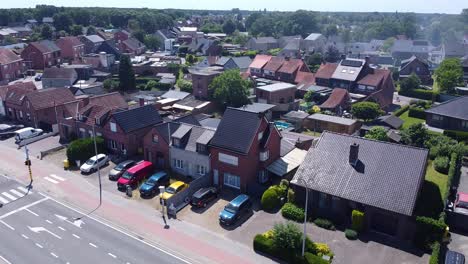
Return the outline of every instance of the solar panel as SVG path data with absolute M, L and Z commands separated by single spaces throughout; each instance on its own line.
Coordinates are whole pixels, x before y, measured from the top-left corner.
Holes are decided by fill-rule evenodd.
M 357 67 L 361 67 L 362 65 L 362 61 L 350 60 L 343 60 L 341 63 L 342 66 Z

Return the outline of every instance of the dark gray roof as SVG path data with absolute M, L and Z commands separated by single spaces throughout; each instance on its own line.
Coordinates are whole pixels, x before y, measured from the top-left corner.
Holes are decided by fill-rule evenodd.
M 240 69 L 245 69 L 249 68 L 250 64 L 252 63 L 252 59 L 250 57 L 246 56 L 241 56 L 243 57 L 233 57 L 232 59 L 239 68 Z
M 424 179 L 428 150 L 396 144 L 383 142 L 328 132 L 324 132 L 315 148 L 310 149 L 304 161 L 298 170 L 292 181 L 301 186 L 301 180 L 305 180 L 311 189 L 345 199 L 405 215 L 413 215 L 414 210 L 420 188 Z M 349 155 L 350 145 L 355 143 L 359 144 L 359 161 L 355 167 L 349 163 Z
M 377 119 L 378 123 L 389 126 L 393 128 L 398 129 L 402 126 L 404 121 L 400 118 L 394 115 L 384 115 L 386 116 L 382 116 Z
M 425 111 L 426 113 L 430 113 L 439 115 L 444 116 L 451 117 L 459 119 L 468 120 L 468 96 L 463 96 L 443 103 L 433 107 Z
M 71 68 L 45 68 L 43 73 L 42 78 L 47 79 L 49 78 L 54 79 L 70 79 L 75 77 L 76 79 L 77 75 L 75 69 Z
M 227 108 L 211 142 L 212 146 L 244 154 L 247 154 L 254 139 L 257 134 L 257 131 L 261 123 L 262 118 L 259 114 L 234 108 Z
M 251 104 L 245 105 L 241 107 L 237 108 L 237 109 L 249 112 L 258 113 L 263 113 L 268 111 L 274 108 L 276 106 L 271 104 L 257 103 L 253 103 Z
M 127 133 L 136 130 L 157 124 L 162 122 L 162 119 L 155 107 L 151 105 L 144 106 L 128 110 L 117 112 L 113 114 L 113 118 L 122 130 Z
M 203 130 L 203 132 L 198 138 L 196 141 L 196 143 L 207 145 L 210 141 L 214 135 L 215 131 L 215 130 L 208 129 L 204 128 L 196 128 Z
M 215 118 L 207 118 L 199 121 L 201 126 L 203 127 L 216 129 L 219 125 L 221 121 L 221 119 Z
M 171 134 L 178 129 L 181 124 L 180 123 L 172 122 L 164 122 L 166 123 L 162 123 L 158 124 L 154 127 L 163 138 L 166 142 L 169 142 L 169 133 L 171 133 Z
M 172 133 L 172 137 L 176 138 L 181 139 L 192 129 L 192 126 L 190 125 L 185 124 L 181 124 L 176 131 Z
M 193 115 L 191 114 L 190 114 L 174 119 L 173 121 L 175 122 L 187 124 L 195 125 L 199 126 L 200 124 L 199 120 Z
M 310 136 L 303 134 L 293 132 L 285 131 L 281 131 L 282 138 L 281 139 L 280 152 L 280 156 L 284 156 L 295 148 L 296 144 L 298 140 L 302 142 L 307 141 L 311 141 L 315 139 L 315 137 Z

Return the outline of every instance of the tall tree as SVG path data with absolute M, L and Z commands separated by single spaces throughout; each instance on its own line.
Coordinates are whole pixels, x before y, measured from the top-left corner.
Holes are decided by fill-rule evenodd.
M 338 29 L 336 24 L 330 24 L 326 26 L 325 31 L 325 36 L 327 37 L 334 36 L 338 34 Z
M 229 19 L 225 21 L 222 27 L 222 29 L 225 34 L 230 35 L 236 30 L 236 24 L 230 19 Z
M 97 33 L 96 28 L 94 26 L 90 26 L 87 28 L 86 35 L 93 35 Z
M 417 123 L 419 124 L 414 124 L 409 127 L 401 132 L 402 138 L 402 140 L 405 144 L 418 147 L 424 147 L 424 145 L 429 136 L 427 128 L 426 129 L 422 123 Z
M 155 50 L 159 49 L 159 48 L 161 44 L 160 40 L 155 36 L 150 34 L 144 37 L 144 43 L 147 48 L 151 50 Z
M 51 28 L 48 24 L 44 24 L 41 28 L 41 32 L 40 32 L 42 40 L 43 39 L 51 39 L 52 37 L 52 33 L 53 33 Z
M 331 45 L 327 48 L 324 59 L 328 62 L 333 62 L 331 63 L 338 61 L 340 58 L 340 53 L 338 49 L 335 46 Z
M 120 57 L 119 74 L 119 88 L 121 91 L 125 91 L 132 90 L 136 88 L 135 74 L 130 59 L 131 58 L 127 55 L 123 55 Z
M 451 58 L 449 59 L 445 59 L 440 65 L 435 72 L 436 76 L 436 80 L 439 86 L 441 91 L 449 93 L 455 93 L 455 87 L 463 83 L 463 70 L 460 59 L 456 58 Z
M 209 86 L 210 92 L 213 98 L 221 104 L 228 106 L 239 107 L 243 105 L 247 104 L 251 101 L 248 99 L 250 82 L 245 80 L 241 78 L 239 70 L 229 70 L 224 72 L 220 75 L 215 78 Z
M 77 24 L 70 26 L 70 34 L 74 36 L 82 35 L 83 33 L 83 27 L 80 25 L 75 25 Z
M 53 16 L 54 22 L 53 24 L 57 31 L 64 30 L 68 32 L 69 32 L 70 28 L 73 24 L 73 21 L 68 13 L 62 12 L 60 13 L 58 13 Z

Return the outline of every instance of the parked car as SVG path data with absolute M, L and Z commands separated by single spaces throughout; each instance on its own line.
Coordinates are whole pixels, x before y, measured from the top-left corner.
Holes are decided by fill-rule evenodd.
M 97 171 L 97 169 L 103 167 L 103 166 L 108 164 L 109 160 L 107 155 L 103 154 L 99 154 L 90 158 L 82 165 L 81 164 L 80 171 L 83 173 L 91 173 L 95 171 Z
M 152 175 L 146 182 L 141 185 L 139 190 L 141 198 L 142 197 L 147 197 L 155 195 L 159 190 L 159 186 L 168 186 L 170 182 L 170 178 L 168 174 L 165 172 L 161 171 Z
M 41 135 L 43 132 L 43 130 L 30 127 L 26 127 L 28 128 L 23 128 L 15 131 L 15 138 L 16 142 L 18 142 L 22 140 L 32 138 Z
M 109 173 L 108 178 L 109 176 L 109 180 L 111 180 L 115 181 L 119 179 L 125 171 L 136 164 L 136 162 L 132 160 L 128 160 L 121 162 L 114 167 Z
M 35 81 L 41 81 L 42 79 L 42 74 L 38 74 L 35 78 Z
M 192 206 L 201 208 L 202 207 L 206 207 L 208 203 L 214 200 L 218 197 L 218 192 L 217 188 L 213 187 L 205 187 L 207 188 L 202 188 L 200 189 L 192 195 L 191 202 Z
M 151 162 L 147 161 L 141 161 L 123 173 L 123 175 L 119 178 L 117 182 L 117 186 L 118 190 L 126 190 L 127 186 L 135 187 L 137 184 L 145 179 L 150 176 L 153 171 L 153 165 Z
M 16 125 L 0 124 L 0 139 L 5 139 L 13 136 L 17 133 L 14 131 L 20 129 L 24 127 L 23 125 Z
M 445 260 L 444 264 L 465 264 L 465 256 L 462 254 L 454 251 L 448 250 L 447 251 L 445 256 Z
M 181 181 L 177 181 L 173 183 L 170 186 L 164 190 L 166 191 L 161 195 L 161 199 L 166 201 L 168 199 L 176 194 L 180 192 L 188 187 L 188 184 L 185 183 Z
M 220 224 L 229 225 L 233 224 L 239 219 L 243 216 L 250 214 L 252 211 L 252 203 L 248 195 L 242 194 L 235 198 L 229 203 L 226 205 L 219 215 L 219 220 Z

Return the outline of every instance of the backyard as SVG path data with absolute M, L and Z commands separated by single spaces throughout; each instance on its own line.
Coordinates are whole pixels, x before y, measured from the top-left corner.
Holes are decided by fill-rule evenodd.
M 423 123 L 426 121 L 423 119 L 422 119 L 411 117 L 408 116 L 409 112 L 410 111 L 407 111 L 405 112 L 399 116 L 404 122 L 402 126 L 402 129 L 405 129 L 409 127 L 414 124 Z
M 416 211 L 417 211 L 416 215 L 438 218 L 440 213 L 443 209 L 444 205 L 444 200 L 446 196 L 448 176 L 445 174 L 437 172 L 433 167 L 432 162 L 433 161 L 429 161 L 427 167 L 424 185 L 423 185 L 421 194 L 418 201 Z

